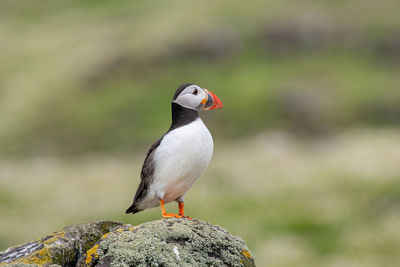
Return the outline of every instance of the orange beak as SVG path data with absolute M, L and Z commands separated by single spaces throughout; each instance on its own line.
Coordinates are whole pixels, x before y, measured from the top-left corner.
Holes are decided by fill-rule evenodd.
M 218 109 L 223 107 L 223 105 L 219 98 L 213 93 L 211 91 L 204 89 L 205 90 L 207 94 L 207 98 L 203 108 L 203 110 Z

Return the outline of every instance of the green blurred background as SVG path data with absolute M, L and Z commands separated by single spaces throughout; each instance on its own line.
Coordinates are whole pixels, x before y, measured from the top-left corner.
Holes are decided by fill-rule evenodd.
M 310 1 L 63 1 L 0 1 L 0 249 L 46 235 L 69 224 L 107 219 L 136 224 L 161 218 L 159 208 L 132 215 L 123 214 L 132 200 L 139 180 L 140 169 L 148 147 L 167 130 L 170 124 L 170 101 L 177 86 L 183 82 L 193 82 L 216 93 L 224 104 L 224 109 L 202 113 L 202 117 L 214 136 L 214 157 L 207 172 L 186 196 L 186 211 L 189 216 L 217 224 L 246 240 L 259 266 L 398 266 L 400 259 L 400 2 L 396 0 Z M 177 210 L 176 204 L 168 204 L 167 211 Z

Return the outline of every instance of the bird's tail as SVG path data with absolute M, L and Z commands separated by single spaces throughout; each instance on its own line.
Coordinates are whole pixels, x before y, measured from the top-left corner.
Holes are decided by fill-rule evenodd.
M 142 209 L 139 209 L 135 203 L 134 203 L 126 210 L 126 214 L 132 213 L 133 214 L 137 213 L 138 212 L 142 211 Z

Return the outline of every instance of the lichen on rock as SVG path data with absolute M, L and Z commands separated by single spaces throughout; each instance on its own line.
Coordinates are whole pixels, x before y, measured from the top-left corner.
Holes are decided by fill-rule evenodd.
M 243 240 L 230 234 L 225 230 L 217 226 L 197 220 L 171 218 L 153 221 L 136 226 L 107 221 L 103 221 L 69 226 L 44 238 L 17 246 L 0 253 L 0 266 L 25 267 L 31 267 L 44 266 L 49 267 L 72 266 L 206 266 L 255 266 L 254 259 Z
M 42 266 L 44 265 L 48 266 L 52 264 L 57 264 L 63 266 L 68 266 L 75 265 L 76 261 L 106 233 L 117 226 L 122 224 L 116 222 L 106 221 L 98 221 L 89 223 L 74 225 L 66 227 L 60 231 L 51 234 L 43 238 L 17 246 L 10 248 L 3 252 L 0 252 L 0 266 L 30 266 L 30 264 Z
M 194 220 L 170 218 L 146 223 L 140 225 L 136 227 L 129 225 L 125 225 L 118 227 L 111 232 L 101 238 L 99 242 L 82 257 L 78 262 L 77 266 L 188 266 L 192 265 L 199 266 L 255 266 L 255 262 L 244 241 L 237 237 L 234 237 L 225 230 L 217 226 L 202 221 Z

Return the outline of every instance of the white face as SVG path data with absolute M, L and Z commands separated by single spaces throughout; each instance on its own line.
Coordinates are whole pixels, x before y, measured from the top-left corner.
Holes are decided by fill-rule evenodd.
M 199 111 L 202 110 L 204 105 L 207 100 L 207 93 L 200 87 L 196 85 L 190 85 L 183 90 L 173 102 L 187 108 Z

